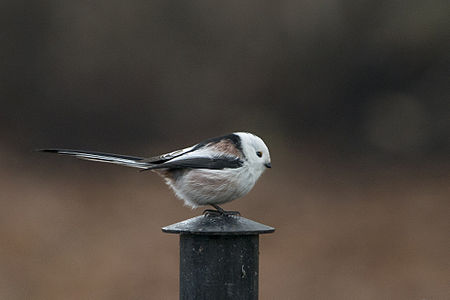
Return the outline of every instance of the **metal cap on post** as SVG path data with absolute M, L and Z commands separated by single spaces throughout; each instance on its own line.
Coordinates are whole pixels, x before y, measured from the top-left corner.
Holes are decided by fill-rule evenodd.
M 242 217 L 233 215 L 205 214 L 171 225 L 162 228 L 162 232 L 180 234 L 180 299 L 184 300 L 189 299 L 258 299 L 259 251 L 259 234 L 270 233 L 274 232 L 274 228 L 259 223 Z

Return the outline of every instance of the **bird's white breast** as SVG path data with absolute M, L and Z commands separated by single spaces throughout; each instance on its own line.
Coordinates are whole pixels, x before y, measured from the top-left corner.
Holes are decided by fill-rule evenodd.
M 249 172 L 248 167 L 245 166 L 240 168 L 232 169 L 213 170 L 207 169 L 194 169 L 188 170 L 182 175 L 175 179 L 166 178 L 166 181 L 180 199 L 184 200 L 185 204 L 194 208 L 200 205 L 219 204 L 228 202 L 245 195 L 252 189 L 255 184 L 258 177 L 253 172 Z

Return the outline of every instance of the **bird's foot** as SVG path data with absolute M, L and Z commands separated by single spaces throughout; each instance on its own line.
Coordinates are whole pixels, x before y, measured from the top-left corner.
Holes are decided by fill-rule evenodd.
M 207 216 L 223 216 L 221 215 L 228 216 L 240 216 L 240 213 L 237 211 L 228 211 L 224 210 L 219 206 L 214 204 L 210 204 L 216 209 L 208 209 L 203 212 L 204 215 Z
M 221 216 L 223 213 L 217 210 L 211 209 L 207 209 L 203 211 L 203 215 L 208 216 Z
M 203 211 L 203 215 L 208 216 L 240 216 L 240 212 L 238 211 L 224 211 L 226 210 L 221 211 L 212 209 L 208 209 Z

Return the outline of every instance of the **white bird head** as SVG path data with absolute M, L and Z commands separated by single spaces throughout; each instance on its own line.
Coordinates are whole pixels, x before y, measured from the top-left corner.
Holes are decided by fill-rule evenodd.
M 266 168 L 271 168 L 271 160 L 269 150 L 263 140 L 257 136 L 250 133 L 244 132 L 238 132 L 234 133 L 241 138 L 242 150 L 250 166 L 259 173 L 262 174 Z

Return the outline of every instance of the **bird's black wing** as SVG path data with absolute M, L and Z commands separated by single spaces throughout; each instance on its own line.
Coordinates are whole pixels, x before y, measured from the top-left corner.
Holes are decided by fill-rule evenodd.
M 244 157 L 244 154 L 242 152 L 242 148 L 241 141 L 239 136 L 235 134 L 230 134 L 226 135 L 207 139 L 193 146 L 160 155 L 144 159 L 143 162 L 154 164 L 162 164 L 174 159 L 208 147 L 211 148 L 216 148 L 216 151 L 226 152 L 228 154 L 232 156 Z
M 172 160 L 161 164 L 151 166 L 147 168 L 148 170 L 157 169 L 180 169 L 184 168 L 199 169 L 215 169 L 234 168 L 238 168 L 242 166 L 243 162 L 237 157 L 220 156 L 218 157 L 194 157 L 183 159 Z
M 160 155 L 148 158 L 143 159 L 143 163 L 144 162 L 152 164 L 160 164 L 168 161 L 175 158 L 193 151 L 195 147 L 196 146 L 193 146 L 167 153 Z

